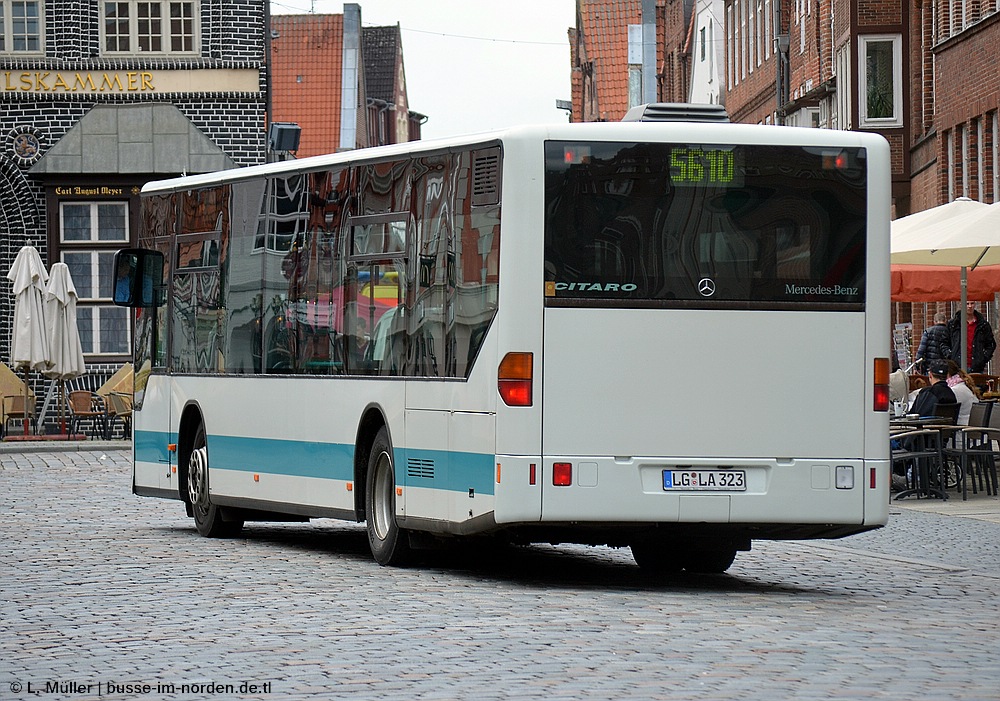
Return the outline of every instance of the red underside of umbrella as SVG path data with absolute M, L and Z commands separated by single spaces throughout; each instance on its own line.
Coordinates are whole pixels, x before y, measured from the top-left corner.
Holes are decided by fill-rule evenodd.
M 946 267 L 911 265 L 891 265 L 891 299 L 895 302 L 936 302 L 959 301 L 961 292 L 960 286 L 961 270 L 956 267 Z M 993 301 L 995 292 L 1000 291 L 1000 266 L 985 266 L 968 271 L 968 300 L 981 301 Z

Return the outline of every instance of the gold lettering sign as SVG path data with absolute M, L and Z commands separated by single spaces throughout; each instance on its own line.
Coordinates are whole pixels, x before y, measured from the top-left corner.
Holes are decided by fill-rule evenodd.
M 55 195 L 60 196 L 91 197 L 98 196 L 123 196 L 125 193 L 125 187 L 98 186 L 94 187 L 83 187 L 79 186 L 69 187 L 57 187 L 55 189 Z
M 155 92 L 153 74 L 149 72 L 108 72 L 104 73 L 86 72 L 14 71 L 5 71 L 3 75 L 3 91 L 10 92 L 75 93 L 108 92 L 114 93 L 135 92 Z
M 0 71 L 0 93 L 44 93 L 48 94 L 91 93 L 124 94 L 191 92 L 199 93 L 224 91 L 231 92 L 260 92 L 260 71 L 252 69 L 202 69 L 196 70 L 124 71 Z

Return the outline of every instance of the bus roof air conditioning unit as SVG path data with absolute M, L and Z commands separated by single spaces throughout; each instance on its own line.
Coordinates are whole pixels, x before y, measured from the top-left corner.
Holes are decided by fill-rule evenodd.
M 632 107 L 620 121 L 627 122 L 674 122 L 678 121 L 728 123 L 730 121 L 724 106 L 713 104 L 672 103 L 650 103 Z

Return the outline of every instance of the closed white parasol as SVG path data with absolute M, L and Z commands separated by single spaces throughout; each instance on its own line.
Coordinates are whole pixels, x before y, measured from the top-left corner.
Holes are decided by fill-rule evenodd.
M 24 420 L 25 434 L 28 434 L 28 373 L 32 370 L 45 372 L 50 365 L 48 337 L 44 316 L 44 300 L 45 287 L 48 277 L 39 254 L 33 246 L 27 245 L 20 249 L 7 276 L 13 284 L 12 291 L 15 296 L 14 324 L 11 345 L 11 366 L 16 370 L 21 369 L 25 370 L 25 416 Z
M 60 262 L 53 264 L 46 293 L 45 312 L 47 326 L 51 366 L 44 373 L 59 382 L 60 419 L 63 433 L 65 433 L 65 381 L 75 378 L 85 373 L 85 365 L 77 320 L 77 292 L 67 265 Z

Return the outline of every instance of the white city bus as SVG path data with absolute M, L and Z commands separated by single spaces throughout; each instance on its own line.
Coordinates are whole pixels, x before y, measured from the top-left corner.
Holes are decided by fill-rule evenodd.
M 139 248 L 118 253 L 131 265 L 131 288 L 120 304 L 136 307 L 134 438 L 134 493 L 183 500 L 200 533 L 217 538 L 237 535 L 246 521 L 333 518 L 366 521 L 373 556 L 380 564 L 403 564 L 416 544 L 459 536 L 495 536 L 519 542 L 569 542 L 630 547 L 639 565 L 657 571 L 723 572 L 754 539 L 837 538 L 885 525 L 888 514 L 889 147 L 881 137 L 855 132 L 714 123 L 642 121 L 526 127 L 462 138 L 403 144 L 149 183 L 143 190 Z

